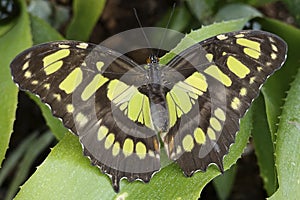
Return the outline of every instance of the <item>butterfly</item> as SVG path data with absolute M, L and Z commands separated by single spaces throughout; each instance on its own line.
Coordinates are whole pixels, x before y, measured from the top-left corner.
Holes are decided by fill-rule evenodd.
M 130 181 L 139 180 L 149 182 L 154 173 L 160 170 L 160 151 L 162 144 L 169 158 L 178 164 L 186 176 L 192 176 L 197 170 L 205 171 L 210 163 L 214 163 L 223 171 L 223 157 L 228 153 L 230 145 L 234 143 L 240 120 L 258 95 L 261 87 L 268 77 L 281 67 L 285 61 L 287 53 L 287 44 L 279 37 L 268 32 L 251 30 L 244 30 L 235 32 L 220 34 L 193 45 L 177 55 L 164 66 L 159 63 L 159 57 L 150 54 L 147 64 L 140 65 L 126 56 L 105 47 L 89 43 L 74 41 L 60 41 L 41 44 L 28 49 L 17 56 L 11 63 L 11 71 L 14 81 L 22 90 L 29 91 L 39 96 L 41 100 L 50 106 L 54 116 L 60 118 L 65 126 L 78 136 L 83 148 L 84 155 L 90 158 L 92 164 L 98 166 L 103 173 L 107 174 L 111 177 L 114 190 L 119 192 L 119 183 L 121 178 L 126 178 Z

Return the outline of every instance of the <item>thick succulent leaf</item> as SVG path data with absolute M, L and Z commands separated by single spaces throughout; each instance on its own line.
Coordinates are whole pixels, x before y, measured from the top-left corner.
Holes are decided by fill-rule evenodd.
M 215 16 L 215 21 L 222 21 L 236 19 L 240 18 L 253 17 L 261 17 L 262 15 L 259 11 L 252 7 L 248 5 L 239 3 L 235 3 L 237 4 L 229 4 L 223 7 L 219 10 Z
M 294 78 L 294 76 L 297 72 L 298 68 L 299 58 L 298 54 L 300 43 L 300 30 L 294 27 L 274 19 L 263 18 L 257 21 L 262 25 L 263 29 L 275 33 L 281 37 L 287 42 L 288 46 L 288 51 L 287 58 L 286 62 L 282 68 L 269 78 L 262 90 L 265 99 L 268 122 L 272 134 L 273 140 L 277 140 L 274 135 L 277 130 L 277 125 L 279 121 L 278 117 L 281 113 L 281 108 L 284 102 L 283 100 L 286 96 L 286 91 L 288 91 L 290 87 L 290 84 Z
M 46 22 L 42 19 L 33 15 L 30 15 L 31 29 L 33 41 L 34 45 L 51 41 L 58 40 L 62 40 L 64 39 L 63 36 L 62 36 Z
M 0 37 L 0 50 L 1 54 L 0 65 L 0 89 L 1 93 L 0 104 L 0 132 L 1 130 L 0 139 L 0 164 L 3 161 L 9 142 L 11 134 L 13 130 L 13 125 L 15 118 L 15 113 L 17 106 L 17 98 L 18 90 L 12 80 L 9 65 L 11 61 L 18 53 L 32 45 L 30 30 L 30 24 L 28 15 L 26 11 L 25 2 L 21 0 L 21 12 L 17 20 L 17 22 L 13 21 L 14 25 L 8 32 Z
M 219 200 L 224 200 L 228 199 L 229 196 L 232 191 L 232 189 L 236 176 L 237 169 L 236 165 L 233 165 L 230 169 L 224 172 L 224 174 L 222 174 L 219 176 L 213 179 L 213 184 L 218 196 L 221 199 Z
M 270 78 L 262 89 L 264 96 L 268 122 L 275 146 L 275 163 L 277 174 L 279 189 L 270 199 L 292 199 L 300 195 L 298 192 L 300 176 L 299 165 L 300 158 L 297 150 L 299 146 L 299 113 L 299 70 L 300 66 L 298 53 L 300 44 L 300 31 L 294 27 L 272 19 L 261 19 L 260 22 L 264 29 L 271 31 L 281 36 L 288 43 L 288 51 L 287 60 L 284 66 Z
M 87 41 L 97 21 L 103 10 L 106 1 L 104 0 L 93 0 L 88 2 L 88 3 L 84 0 L 74 0 L 73 3 L 73 17 L 67 30 L 67 34 L 66 38 L 76 40 Z
M 279 188 L 274 195 L 270 198 L 271 200 L 288 199 L 297 199 L 297 197 L 300 197 L 300 189 L 299 191 L 300 183 L 300 156 L 299 152 L 300 140 L 300 103 L 299 105 L 300 97 L 300 71 L 299 70 L 293 82 L 287 96 L 283 109 L 278 128 L 276 144 L 276 152 L 275 150 L 276 159 L 275 163 L 277 168 Z M 300 68 L 299 62 L 298 64 L 298 68 Z
M 54 138 L 52 133 L 51 132 L 47 132 L 40 136 L 41 137 L 34 138 L 24 153 L 23 157 L 18 161 L 16 173 L 15 173 L 14 177 L 10 177 L 11 182 L 10 183 L 9 188 L 6 195 L 6 200 L 9 200 L 13 198 L 18 190 L 19 190 L 19 186 L 24 182 L 30 173 L 33 164 L 35 160 L 37 160 L 38 156 L 48 147 L 53 140 Z
M 266 113 L 265 103 L 261 94 L 253 103 L 252 108 L 253 106 L 253 126 L 252 135 L 255 152 L 260 170 L 260 175 L 264 183 L 264 187 L 266 190 L 269 196 L 275 192 L 278 186 L 277 181 L 277 176 L 275 166 L 274 149 L 274 145 L 271 133 L 268 124 Z

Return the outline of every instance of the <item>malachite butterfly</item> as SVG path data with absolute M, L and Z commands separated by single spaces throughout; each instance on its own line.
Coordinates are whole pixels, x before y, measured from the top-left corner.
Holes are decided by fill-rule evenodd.
M 51 42 L 35 46 L 19 54 L 11 63 L 11 70 L 14 80 L 22 90 L 29 91 L 39 96 L 41 100 L 50 106 L 54 116 L 61 118 L 64 125 L 77 135 L 84 150 L 84 155 L 90 158 L 92 164 L 98 166 L 102 172 L 110 175 L 115 191 L 119 191 L 119 182 L 121 178 L 127 178 L 130 182 L 139 179 L 145 182 L 150 181 L 152 175 L 160 169 L 160 149 L 163 144 L 169 158 L 178 164 L 186 176 L 191 176 L 198 170 L 205 171 L 210 163 L 215 163 L 223 172 L 223 157 L 228 153 L 230 145 L 235 141 L 236 134 L 239 129 L 239 122 L 253 101 L 258 95 L 261 87 L 268 77 L 281 67 L 285 61 L 287 53 L 287 45 L 282 39 L 275 35 L 268 32 L 249 30 L 221 34 L 191 46 L 177 55 L 164 66 L 160 65 L 157 56 L 151 55 L 147 64 L 141 65 L 121 54 L 101 46 L 84 42 L 70 41 Z

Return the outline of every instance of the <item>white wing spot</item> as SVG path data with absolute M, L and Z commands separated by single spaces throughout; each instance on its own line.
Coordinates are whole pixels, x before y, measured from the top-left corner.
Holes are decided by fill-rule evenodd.
M 76 119 L 76 121 L 79 125 L 79 127 L 83 127 L 88 121 L 88 118 L 80 112 L 76 115 L 75 121 Z
M 56 100 L 57 98 L 57 101 L 61 101 L 61 95 L 59 94 L 55 94 L 54 92 L 53 96 Z
M 86 49 L 87 49 L 88 45 L 87 43 L 78 43 L 80 44 L 76 45 L 77 48 Z
M 58 47 L 60 48 L 67 49 L 65 48 L 70 48 L 70 46 L 65 44 L 59 44 Z
M 31 82 L 32 85 L 37 85 L 39 83 L 38 80 L 34 80 L 32 81 Z
M 217 36 L 216 35 L 217 39 L 222 40 L 224 40 L 228 38 L 229 37 L 223 34 L 221 34 Z
M 234 97 L 231 103 L 231 107 L 235 110 L 238 110 L 240 106 L 240 102 L 241 103 L 239 98 L 235 97 Z
M 246 96 L 247 94 L 247 89 L 244 87 L 240 89 L 240 93 L 238 93 L 242 96 Z
M 74 106 L 71 104 L 67 104 L 66 107 L 67 112 L 72 113 L 74 110 Z
M 32 73 L 30 71 L 26 71 L 24 75 L 26 79 L 27 78 L 31 78 L 32 77 Z
M 86 67 L 87 65 L 85 61 L 80 65 Z
M 274 61 L 277 57 L 277 54 L 273 52 L 272 54 L 271 52 L 271 57 Z
M 276 43 L 275 42 L 272 37 L 269 37 L 269 41 L 272 43 Z
M 241 33 L 242 34 L 238 34 L 234 37 L 238 38 L 241 38 L 245 36 L 245 35 Z
M 259 72 L 261 72 L 263 68 L 259 66 L 257 68 L 258 73 Z
M 51 89 L 50 88 L 50 84 L 49 83 L 46 83 L 42 86 L 47 90 Z
M 278 50 L 276 46 L 277 45 L 271 44 L 272 50 L 276 52 L 278 52 Z
M 251 77 L 249 83 L 252 84 L 253 84 L 256 78 L 257 77 Z
M 32 52 L 28 53 L 25 57 L 25 59 L 27 59 L 31 58 Z
M 23 65 L 22 70 L 26 70 L 29 66 L 29 61 L 28 61 Z

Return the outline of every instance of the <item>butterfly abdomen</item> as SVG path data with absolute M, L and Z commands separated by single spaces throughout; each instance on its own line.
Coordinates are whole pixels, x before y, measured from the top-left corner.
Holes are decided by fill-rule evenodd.
M 151 115 L 155 129 L 159 132 L 163 132 L 167 131 L 168 123 L 168 112 L 165 98 L 165 94 L 164 90 L 161 85 L 157 84 L 149 84 L 148 87 L 149 88 L 148 91 L 149 91 L 148 96 L 150 101 L 150 105 Z
M 168 127 L 169 122 L 168 117 L 168 113 L 165 96 L 166 96 L 166 92 L 167 92 L 163 84 L 162 77 L 161 69 L 157 61 L 152 59 L 152 62 L 148 64 L 149 66 L 147 73 L 148 81 L 147 85 L 145 87 L 146 94 L 149 98 L 151 115 L 155 129 L 159 132 L 166 132 Z

